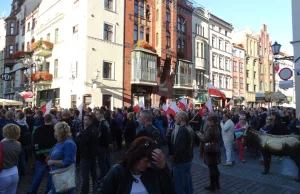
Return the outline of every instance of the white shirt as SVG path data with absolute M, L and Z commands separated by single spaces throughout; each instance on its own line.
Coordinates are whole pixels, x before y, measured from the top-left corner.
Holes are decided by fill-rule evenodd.
M 132 173 L 132 175 L 136 180 L 137 181 L 133 181 L 132 186 L 132 188 L 130 194 L 148 194 L 148 193 L 145 187 L 140 178 L 142 176 L 140 175 L 136 175 Z

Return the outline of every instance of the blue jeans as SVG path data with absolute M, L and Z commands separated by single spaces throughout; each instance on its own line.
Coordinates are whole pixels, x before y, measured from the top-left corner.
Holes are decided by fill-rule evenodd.
M 31 194 L 36 194 L 41 183 L 45 172 L 49 172 L 49 170 L 48 166 L 46 162 L 36 161 L 35 164 L 35 172 L 34 177 L 31 188 L 29 192 Z M 50 191 L 52 182 L 51 176 L 49 173 L 48 177 L 46 189 L 44 193 L 45 194 L 46 194 Z
M 176 194 L 193 194 L 193 187 L 191 173 L 191 162 L 186 162 L 188 163 L 183 163 L 173 164 L 172 171 L 173 169 L 173 177 L 175 185 L 175 188 Z

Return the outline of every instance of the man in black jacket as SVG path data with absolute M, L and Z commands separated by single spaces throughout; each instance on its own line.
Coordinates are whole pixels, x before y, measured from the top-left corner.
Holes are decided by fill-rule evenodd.
M 100 109 L 96 111 L 96 118 L 97 118 L 99 122 L 98 131 L 98 166 L 100 170 L 100 175 L 98 176 L 98 180 L 102 180 L 105 177 L 109 170 L 111 166 L 110 163 L 110 157 L 109 146 L 110 142 L 109 129 L 109 123 L 104 118 L 104 111 Z
M 96 170 L 97 170 L 96 165 L 97 150 L 98 142 L 98 134 L 97 127 L 96 127 L 92 124 L 93 122 L 93 117 L 90 115 L 85 115 L 84 120 L 84 131 L 78 135 L 82 137 L 80 137 L 80 147 L 81 163 L 82 179 L 82 183 L 81 194 L 88 194 L 89 192 L 89 181 L 90 173 L 92 178 L 93 184 L 96 180 L 96 175 L 97 177 Z
M 193 192 L 193 187 L 191 173 L 190 174 L 193 148 L 191 145 L 192 141 L 191 137 L 187 128 L 188 119 L 188 115 L 183 110 L 176 115 L 176 124 L 179 125 L 178 134 L 177 132 L 175 143 L 173 150 L 174 155 L 173 156 L 173 175 L 175 186 L 176 194 L 181 194 L 183 193 L 188 194 L 192 194 Z
M 34 178 L 29 194 L 36 194 L 44 176 L 44 173 L 49 170 L 46 160 L 52 147 L 56 144 L 57 141 L 54 136 L 54 127 L 52 124 L 52 118 L 53 118 L 51 114 L 45 114 L 44 119 L 45 125 L 40 126 L 36 129 L 34 134 L 33 137 L 33 141 L 34 149 L 36 154 L 35 171 Z M 51 176 L 48 176 L 47 186 L 46 188 L 46 192 L 50 191 L 51 187 Z
M 128 122 L 127 122 L 125 127 L 124 136 L 127 150 L 129 148 L 131 144 L 134 140 L 136 135 L 136 130 L 137 126 L 136 122 L 133 117 L 134 117 L 133 113 L 131 112 L 130 111 L 127 115 Z

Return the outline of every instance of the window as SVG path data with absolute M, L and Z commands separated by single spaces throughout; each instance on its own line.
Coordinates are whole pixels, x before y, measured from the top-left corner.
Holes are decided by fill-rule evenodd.
M 215 42 L 216 38 L 214 37 L 212 37 L 212 46 L 215 47 Z
M 201 58 L 204 58 L 204 43 L 201 43 Z
M 225 35 L 226 37 L 228 33 L 225 29 Z
M 217 82 L 216 75 L 213 75 L 212 78 L 213 85 L 216 86 L 217 84 Z
M 230 70 L 229 60 L 226 59 L 225 62 L 225 66 L 226 70 L 230 71 L 228 70 Z
M 239 68 L 237 66 L 237 62 L 235 60 L 233 63 L 233 71 L 236 72 L 237 72 L 237 68 Z
M 55 38 L 54 43 L 58 43 L 59 39 L 59 29 L 55 29 Z
M 220 38 L 219 43 L 219 49 L 222 49 L 222 40 Z
M 185 40 L 182 40 L 182 48 L 181 49 L 183 53 L 185 50 Z
M 199 55 L 200 51 L 199 48 L 200 50 L 199 45 L 200 43 L 198 41 L 196 44 L 196 55 L 199 59 Z
M 112 74 L 113 63 L 109 62 L 104 62 L 103 65 L 103 78 L 106 79 L 113 79 L 113 72 Z
M 166 32 L 166 35 L 167 43 L 166 47 L 169 48 L 171 47 L 171 43 L 170 32 Z
M 248 66 L 249 62 L 249 58 L 246 58 L 246 63 Z
M 236 89 L 238 88 L 238 78 L 236 77 L 234 77 L 233 81 L 234 79 L 234 86 L 233 84 L 235 90 Z
M 204 77 L 204 72 L 199 70 L 196 70 L 196 83 L 199 87 L 199 85 L 202 86 L 204 85 L 204 81 L 205 75 Z
M 264 86 L 262 80 L 260 83 L 260 90 L 264 90 Z
M 108 10 L 113 11 L 113 0 L 105 0 L 105 9 Z
M 144 40 L 144 27 L 140 27 L 140 35 L 139 39 L 142 40 Z
M 78 40 L 78 25 L 77 25 L 75 26 L 74 26 L 72 30 L 73 30 L 73 40 Z
M 140 0 L 140 16 L 144 16 L 145 3 L 144 0 Z
M 166 11 L 166 19 L 169 24 L 171 20 L 171 13 L 169 8 L 167 8 Z
M 30 43 L 28 41 L 27 44 L 26 51 L 30 51 Z
M 181 50 L 181 39 L 178 39 L 178 48 L 177 49 L 179 53 Z
M 185 25 L 186 21 L 185 20 L 182 16 L 178 16 L 177 19 L 177 27 L 178 31 L 185 33 Z
M 216 56 L 214 54 L 212 58 L 212 63 L 214 67 L 217 67 L 216 60 Z
M 134 42 L 135 44 L 138 40 L 138 25 L 136 24 L 134 24 Z
M 247 86 L 246 90 L 249 91 L 250 91 L 250 85 L 248 83 Z
M 14 35 L 14 23 L 12 21 L 10 24 L 10 35 Z
M 58 78 L 58 59 L 55 59 L 54 62 L 54 78 Z
M 149 20 L 150 20 L 150 6 L 148 4 L 146 7 L 146 19 Z
M 260 66 L 260 73 L 263 74 L 264 74 L 264 69 L 262 63 Z
M 138 8 L 139 4 L 139 1 L 138 0 L 134 0 L 134 14 L 138 15 L 139 7 Z
M 201 33 L 202 31 L 201 35 L 204 36 L 205 36 L 204 29 L 204 27 L 202 27 L 202 29 Z
M 106 40 L 112 42 L 113 40 L 113 26 L 108 24 L 104 24 L 104 40 Z
M 76 100 L 77 96 L 75 95 L 71 95 L 71 108 L 77 108 L 77 104 Z
M 27 32 L 30 31 L 30 24 L 31 26 L 30 22 L 28 22 L 27 27 Z
M 21 49 L 23 52 L 25 50 L 25 46 L 23 41 Z
M 50 41 L 50 33 L 48 33 L 47 36 L 47 41 Z
M 254 92 L 258 91 L 257 90 L 257 86 L 255 84 L 254 86 Z
M 25 25 L 23 23 L 22 28 L 22 35 L 26 34 L 25 33 Z
M 103 94 L 102 99 L 102 106 L 106 107 L 107 109 L 111 109 L 112 107 L 112 103 L 111 105 L 112 101 L 111 98 L 112 100 L 112 95 Z
M 11 56 L 13 54 L 14 50 L 14 46 L 12 45 L 10 45 L 9 48 L 9 55 Z
M 20 26 L 19 21 L 17 21 L 16 28 L 16 33 L 19 34 L 19 24 Z
M 221 57 L 219 57 L 219 67 L 220 69 L 224 69 L 223 64 L 223 58 Z
M 34 29 L 36 25 L 36 20 L 37 19 L 33 18 L 32 25 L 32 29 Z
M 249 78 L 249 70 L 246 70 L 246 77 Z
M 228 76 L 226 79 L 226 86 L 225 84 L 226 89 L 230 89 L 230 78 Z
M 228 48 L 228 44 L 229 43 L 225 42 L 225 50 L 227 53 L 229 49 Z
M 149 28 L 147 28 L 146 31 L 146 41 L 149 42 L 150 42 L 150 35 Z
M 243 89 L 244 87 L 243 88 L 244 84 L 244 79 L 242 78 L 241 77 L 239 81 L 240 81 L 239 85 L 240 83 L 240 89 Z
M 244 72 L 243 63 L 239 63 L 239 72 L 242 73 Z
M 220 75 L 219 77 L 219 88 L 223 88 L 222 81 L 222 77 Z

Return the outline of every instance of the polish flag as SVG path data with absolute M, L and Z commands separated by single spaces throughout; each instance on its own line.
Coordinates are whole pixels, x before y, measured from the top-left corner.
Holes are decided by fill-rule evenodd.
M 177 104 L 180 109 L 184 111 L 184 109 L 185 111 L 187 107 L 187 103 L 185 98 L 183 98 L 177 103 L 179 104 Z
M 41 111 L 43 111 L 43 115 L 48 114 L 50 112 L 52 104 L 52 100 L 50 100 L 50 101 L 46 103 L 46 104 L 41 107 L 40 108 Z
M 164 103 L 162 106 L 162 110 L 161 110 L 164 115 L 165 115 L 169 108 L 167 104 Z
M 175 117 L 174 118 L 176 117 L 176 113 L 180 112 L 180 109 L 179 108 L 176 104 L 176 102 L 172 102 L 168 108 L 166 112 L 166 114 L 171 114 Z
M 210 83 L 207 83 L 208 87 L 208 92 L 210 96 L 215 96 L 220 97 L 225 100 L 226 100 L 226 95 L 218 88 L 217 88 Z
M 140 108 L 144 108 L 144 104 L 143 101 L 139 101 L 141 102 L 137 102 L 139 103 L 133 107 L 135 108 L 133 108 L 134 112 L 138 112 L 142 109 Z
M 34 95 L 32 91 L 22 91 L 24 92 L 20 92 L 19 95 L 21 95 L 24 100 L 26 100 L 28 98 L 32 98 Z
M 189 104 L 189 109 L 193 110 L 195 107 L 195 102 L 194 101 Z
M 208 113 L 212 112 L 213 108 L 212 110 L 212 102 L 210 97 L 207 102 L 206 102 L 204 106 L 203 105 L 201 109 L 199 109 L 199 114 L 203 117 L 204 116 L 203 109 L 206 108 L 207 108 L 208 112 Z
M 229 107 L 234 105 L 234 104 L 233 100 L 230 100 L 225 106 L 225 108 L 229 108 Z

